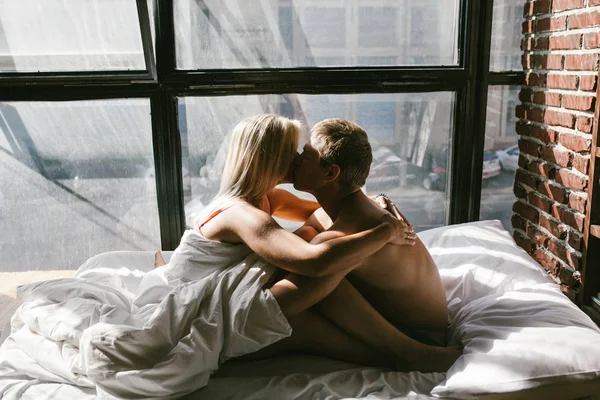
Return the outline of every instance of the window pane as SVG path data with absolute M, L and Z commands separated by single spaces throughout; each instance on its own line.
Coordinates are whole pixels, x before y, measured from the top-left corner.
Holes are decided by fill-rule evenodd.
M 62 102 L 18 102 L 0 103 L 0 218 L 2 271 L 74 269 L 91 256 L 104 251 L 121 250 L 148 250 L 160 248 L 160 240 L 154 169 L 149 100 L 144 99 Z
M 520 0 L 494 0 L 490 62 L 490 70 L 495 71 L 503 71 L 522 70 L 521 59 L 522 52 L 520 48 L 522 35 L 521 34 L 521 25 L 523 21 L 523 12 L 524 2 Z
M 301 120 L 305 126 L 309 127 L 326 118 L 338 117 L 358 122 L 369 134 L 374 156 L 371 172 L 364 189 L 369 195 L 385 191 L 419 230 L 446 224 L 447 200 L 446 189 L 449 147 L 453 123 L 454 93 L 438 93 L 383 94 L 331 95 L 304 95 L 296 94 L 218 97 L 187 97 L 179 99 L 179 127 L 181 132 L 184 175 L 186 222 L 190 225 L 203 208 L 217 193 L 228 149 L 228 135 L 239 121 L 251 115 L 263 113 L 276 113 Z M 308 129 L 304 129 L 302 142 L 308 139 Z M 294 225 L 281 223 L 289 228 Z
M 418 1 L 400 0 L 355 1 L 333 0 L 325 2 L 314 0 L 266 0 L 258 2 L 243 2 L 235 0 L 174 1 L 177 65 L 179 69 L 246 68 L 328 66 L 381 65 L 457 65 L 458 0 L 424 0 Z
M 3 0 L 0 4 L 0 72 L 29 72 L 111 70 L 146 70 L 144 59 L 136 1 L 127 0 L 84 1 L 78 0 Z
M 518 102 L 518 96 L 521 86 L 490 86 L 488 92 L 485 146 L 483 165 L 483 175 L 480 214 L 480 220 L 499 219 L 507 230 L 511 230 L 512 207 L 516 199 L 513 189 L 515 171 L 518 167 L 519 149 L 517 144 L 518 138 L 515 129 L 516 118 L 514 110 Z

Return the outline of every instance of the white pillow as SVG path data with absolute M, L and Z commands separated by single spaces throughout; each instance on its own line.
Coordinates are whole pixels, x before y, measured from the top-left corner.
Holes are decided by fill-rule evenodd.
M 463 354 L 447 373 L 446 380 L 431 391 L 433 395 L 460 399 L 479 398 L 485 394 L 511 393 L 511 399 L 521 393 L 527 398 L 544 390 L 548 398 L 567 399 L 600 393 L 600 331 L 589 318 L 561 293 L 557 285 L 527 253 L 517 246 L 498 220 L 472 223 L 439 228 L 419 234 L 421 238 L 431 251 L 440 270 L 450 304 L 452 342 L 460 341 L 464 347 Z
M 429 250 L 439 269 L 449 303 L 449 311 L 451 320 L 459 309 L 472 301 L 488 295 L 501 294 L 507 291 L 531 286 L 533 284 L 553 282 L 552 278 L 522 249 L 516 245 L 510 234 L 506 231 L 499 220 L 488 220 L 441 227 L 419 233 L 420 238 Z

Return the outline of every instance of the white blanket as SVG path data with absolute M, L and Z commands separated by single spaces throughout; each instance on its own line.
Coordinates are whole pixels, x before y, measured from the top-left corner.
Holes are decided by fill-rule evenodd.
M 274 268 L 253 254 L 232 265 L 222 258 L 205 265 L 192 257 L 175 257 L 177 266 L 170 265 L 147 273 L 127 268 L 83 268 L 76 278 L 35 283 L 20 288 L 19 297 L 24 302 L 11 321 L 11 334 L 0 348 L 0 398 L 17 399 L 31 384 L 49 382 L 75 385 L 91 390 L 82 390 L 82 394 L 97 392 L 99 398 L 122 398 L 169 399 L 180 397 L 206 385 L 211 374 L 228 358 L 255 351 L 289 335 L 291 329 L 271 293 L 263 288 Z M 200 279 L 189 281 L 164 277 L 174 269 L 185 271 L 205 271 Z M 201 241 L 187 233 L 178 252 L 192 251 Z M 25 376 L 38 381 L 22 381 Z

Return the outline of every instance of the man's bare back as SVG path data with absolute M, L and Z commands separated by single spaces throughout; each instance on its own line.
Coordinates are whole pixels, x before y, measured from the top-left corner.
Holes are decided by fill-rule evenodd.
M 445 331 L 448 323 L 448 313 L 444 288 L 437 268 L 430 254 L 418 238 L 414 246 L 387 245 L 373 255 L 365 259 L 361 266 L 352 271 L 347 278 L 380 313 L 393 324 L 408 326 L 412 328 Z M 375 226 L 383 213 L 387 212 L 373 202 L 360 190 L 346 197 L 341 203 L 338 216 L 333 223 L 323 209 L 319 209 L 307 222 L 307 226 L 315 228 L 318 233 L 311 242 L 317 243 L 333 237 L 355 233 Z

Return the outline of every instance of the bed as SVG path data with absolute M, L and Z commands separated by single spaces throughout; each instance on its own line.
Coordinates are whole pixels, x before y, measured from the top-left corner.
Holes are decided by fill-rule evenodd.
M 374 368 L 368 368 L 313 356 L 297 354 L 253 362 L 227 361 L 211 376 L 207 385 L 198 385 L 198 389 L 183 396 L 155 398 L 212 399 L 330 399 L 355 398 L 384 399 L 480 398 L 499 399 L 600 399 L 600 331 L 591 320 L 562 294 L 557 285 L 512 239 L 499 221 L 481 221 L 427 230 L 419 234 L 436 261 L 446 290 L 451 322 L 449 342 L 464 345 L 464 353 L 447 373 L 404 373 Z M 75 377 L 64 362 L 75 349 L 64 346 L 45 348 L 36 332 L 29 330 L 31 346 L 20 345 L 10 337 L 18 333 L 13 325 L 9 338 L 0 346 L 0 399 L 97 399 L 99 392 L 80 374 Z M 132 271 L 140 277 L 153 269 L 153 252 L 108 252 L 91 258 L 79 268 L 75 279 L 86 280 L 97 270 Z M 34 284 L 19 288 L 19 294 L 25 299 L 39 287 Z M 24 321 L 13 318 L 23 330 Z M 48 378 L 48 371 L 53 371 L 54 380 Z M 172 253 L 165 252 L 167 261 Z

